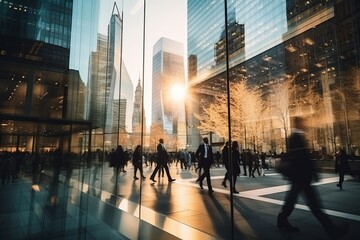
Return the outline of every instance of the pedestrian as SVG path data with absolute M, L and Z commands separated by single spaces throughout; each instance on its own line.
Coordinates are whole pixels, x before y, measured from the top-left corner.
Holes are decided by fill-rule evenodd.
M 223 185 L 226 189 L 227 187 L 226 180 L 230 179 L 229 178 L 229 147 L 229 143 L 230 142 L 226 141 L 224 146 L 223 147 L 221 151 L 222 153 L 222 161 L 225 167 L 226 171 L 224 178 L 222 182 L 222 187 Z
M 179 159 L 181 167 L 182 170 L 184 168 L 187 169 L 186 164 L 186 155 L 185 150 L 180 150 L 179 153 Z
M 247 169 L 248 155 L 245 149 L 244 148 L 241 154 L 241 161 L 243 166 L 244 174 L 242 175 L 247 176 Z
M 116 170 L 116 175 L 118 175 L 120 171 L 125 172 L 127 172 L 124 169 L 126 158 L 126 156 L 125 151 L 124 151 L 122 146 L 120 145 L 118 145 L 116 150 L 115 151 L 115 156 L 114 156 L 116 160 L 115 166 Z
M 257 172 L 259 177 L 261 176 L 260 167 L 260 162 L 259 155 L 257 151 L 255 151 L 252 156 L 253 162 L 253 167 L 252 174 L 251 174 L 253 178 L 255 178 L 254 174 L 256 170 Z
M 192 157 L 190 151 L 187 151 L 185 148 L 185 160 L 187 169 L 189 169 L 190 171 L 192 164 Z
M 232 181 L 230 179 L 229 173 L 230 165 L 230 161 L 232 161 L 232 169 L 233 189 L 233 193 L 240 193 L 236 190 L 235 186 L 237 179 L 237 178 L 240 174 L 240 157 L 239 146 L 237 141 L 232 142 L 231 151 L 232 156 L 231 160 L 228 156 L 229 149 L 228 145 L 229 145 L 227 141 L 226 144 L 222 150 L 223 155 L 226 163 L 226 167 L 227 171 L 223 180 L 222 184 L 226 189 L 226 180 Z
M 334 225 L 329 216 L 323 212 L 322 207 L 321 200 L 318 195 L 315 188 L 311 184 L 313 179 L 317 180 L 317 177 L 314 166 L 309 153 L 304 135 L 304 130 L 305 126 L 304 119 L 300 117 L 295 117 L 292 132 L 288 140 L 288 159 L 291 169 L 296 169 L 296 171 L 290 171 L 291 173 L 288 178 L 291 183 L 290 191 L 286 194 L 284 203 L 277 217 L 277 226 L 279 229 L 293 232 L 299 232 L 299 228 L 294 226 L 289 223 L 288 218 L 291 214 L 299 194 L 303 193 L 307 203 L 312 213 L 322 225 L 330 237 L 337 238 L 346 234 L 348 230 L 346 226 L 340 228 Z
M 237 141 L 234 141 L 232 144 L 232 160 L 231 158 L 233 165 L 232 163 L 233 175 L 233 193 L 239 193 L 236 189 L 235 187 L 237 179 L 237 178 L 240 174 L 240 156 L 239 145 Z
M 142 164 L 143 164 L 142 160 L 143 160 L 141 148 L 141 145 L 137 145 L 134 151 L 132 158 L 132 160 L 134 168 L 134 180 L 138 180 L 137 173 L 138 169 L 140 172 L 140 176 L 141 174 L 142 179 L 145 179 L 145 176 L 143 174 L 143 169 Z
M 203 185 L 202 182 L 206 176 L 208 188 L 208 193 L 211 194 L 214 192 L 211 185 L 210 170 L 210 168 L 214 160 L 212 149 L 212 148 L 209 144 L 208 138 L 206 137 L 205 137 L 202 144 L 200 144 L 195 154 L 202 166 L 204 170 L 203 174 L 200 176 L 198 180 L 200 188 L 203 189 Z
M 171 182 L 176 181 L 170 175 L 168 164 L 169 158 L 169 156 L 166 150 L 163 139 L 161 139 L 160 138 L 159 143 L 157 146 L 157 163 L 156 167 L 153 172 L 150 178 L 153 182 L 155 182 L 157 181 L 153 178 L 155 177 L 158 170 L 162 167 L 164 168 L 168 178 L 168 181 Z
M 249 177 L 254 177 L 253 172 L 253 164 L 254 158 L 253 160 L 253 155 L 250 149 L 247 149 L 246 155 L 247 163 L 248 167 Z
M 220 168 L 220 164 L 221 154 L 219 151 L 216 151 L 215 155 L 216 165 L 217 168 Z
M 262 152 L 260 156 L 261 164 L 261 176 L 265 176 L 265 169 L 269 170 L 267 165 L 266 162 L 266 156 L 265 152 Z
M 339 180 L 337 185 L 336 186 L 340 188 L 342 191 L 342 188 L 344 180 L 344 176 L 346 173 L 350 173 L 350 169 L 348 161 L 349 157 L 346 153 L 344 149 L 341 149 L 337 155 L 336 157 L 335 166 L 335 171 L 338 172 L 339 176 Z

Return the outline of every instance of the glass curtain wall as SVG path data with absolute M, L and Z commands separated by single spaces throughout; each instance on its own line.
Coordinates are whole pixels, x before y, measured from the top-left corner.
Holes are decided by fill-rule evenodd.
M 8 159 L 8 154 L 20 152 L 23 162 L 24 186 L 33 188 L 30 200 L 31 210 L 28 218 L 28 235 L 46 237 L 76 235 L 83 239 L 100 233 L 110 237 L 131 238 L 133 232 L 124 223 L 144 221 L 162 230 L 177 234 L 169 225 L 175 224 L 221 240 L 241 236 L 241 225 L 233 219 L 243 219 L 238 206 L 241 202 L 232 192 L 220 197 L 221 204 L 215 206 L 211 199 L 201 196 L 200 207 L 194 210 L 188 196 L 201 194 L 196 183 L 198 162 L 193 156 L 204 137 L 208 138 L 216 158 L 211 170 L 213 188 L 222 188 L 222 180 L 225 172 L 220 153 L 226 141 L 237 141 L 241 152 L 246 151 L 255 156 L 262 153 L 272 157 L 287 151 L 287 140 L 291 127 L 291 119 L 295 116 L 304 116 L 309 124 L 308 131 L 311 149 L 314 159 L 332 159 L 334 153 L 344 147 L 349 154 L 359 155 L 360 135 L 360 82 L 359 1 L 351 0 L 276 1 L 264 0 L 227 0 L 227 10 L 223 0 L 184 0 L 178 5 L 173 5 L 173 1 L 147 1 L 73 0 L 5 1 L 0 1 L 0 69 L 1 159 Z M 161 170 L 149 180 L 156 166 L 158 147 L 164 147 L 169 154 L 168 164 L 171 176 L 181 188 L 176 192 L 171 189 L 171 182 Z M 176 211 L 202 216 L 199 222 L 221 217 L 222 223 L 209 234 Z M 52 226 L 53 219 L 60 219 L 58 225 Z M 164 139 L 164 146 L 158 144 L 160 139 Z

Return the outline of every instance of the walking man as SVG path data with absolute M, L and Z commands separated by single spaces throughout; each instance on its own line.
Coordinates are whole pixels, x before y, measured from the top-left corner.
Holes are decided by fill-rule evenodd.
M 277 218 L 277 225 L 279 229 L 288 231 L 297 232 L 300 230 L 289 223 L 288 218 L 294 209 L 298 195 L 302 192 L 310 209 L 313 214 L 322 225 L 330 237 L 337 238 L 347 234 L 347 227 L 340 228 L 334 225 L 329 216 L 325 214 L 321 208 L 322 208 L 321 200 L 318 195 L 315 188 L 311 184 L 314 177 L 317 180 L 315 169 L 312 160 L 311 160 L 304 135 L 304 127 L 305 129 L 304 119 L 299 117 L 294 117 L 294 127 L 288 141 L 289 160 L 291 164 L 291 169 L 296 169 L 288 176 L 291 183 L 291 188 L 285 198 L 285 202 Z
M 203 139 L 203 143 L 199 145 L 195 155 L 199 160 L 197 161 L 201 162 L 202 166 L 204 170 L 203 174 L 199 177 L 199 185 L 201 189 L 203 189 L 203 185 L 202 183 L 205 177 L 206 177 L 207 181 L 208 189 L 209 194 L 212 194 L 214 192 L 211 185 L 210 170 L 210 168 L 212 164 L 214 159 L 213 156 L 212 148 L 209 144 L 208 138 L 206 137 L 204 138 Z
M 344 180 L 344 176 L 346 173 L 350 173 L 350 167 L 348 161 L 349 157 L 346 153 L 344 149 L 341 149 L 339 153 L 336 157 L 335 166 L 335 171 L 338 172 L 339 176 L 339 181 L 337 185 L 336 186 L 340 188 L 342 191 L 342 188 Z
M 168 182 L 172 182 L 176 180 L 171 178 L 168 166 L 168 162 L 169 158 L 168 154 L 164 145 L 164 140 L 160 138 L 159 143 L 157 146 L 157 163 L 156 167 L 153 172 L 150 178 L 153 182 L 156 182 L 155 178 L 157 171 L 163 167 L 164 168 L 168 178 Z

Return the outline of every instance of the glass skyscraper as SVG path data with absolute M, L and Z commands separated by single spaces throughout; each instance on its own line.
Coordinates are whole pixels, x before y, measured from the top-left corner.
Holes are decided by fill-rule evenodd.
M 185 149 L 186 145 L 185 136 L 186 132 L 185 125 L 185 116 L 184 103 L 176 98 L 174 95 L 172 87 L 179 85 L 183 86 L 185 82 L 184 76 L 185 72 L 184 68 L 183 47 L 181 43 L 168 39 L 163 37 L 157 41 L 153 48 L 152 91 L 152 124 L 160 125 L 167 133 L 172 134 L 176 137 L 176 146 L 178 147 L 172 146 L 174 151 L 177 147 Z
M 89 118 L 97 129 L 104 129 L 106 136 L 106 141 L 110 147 L 118 144 L 117 135 L 117 127 L 125 131 L 132 132 L 132 124 L 133 100 L 134 91 L 132 83 L 124 63 L 121 58 L 122 44 L 122 20 L 118 13 L 114 13 L 111 17 L 108 29 L 109 37 L 99 34 L 98 39 L 98 47 L 97 51 L 92 53 L 90 61 L 90 68 L 91 76 L 89 80 L 88 96 Z M 114 111 L 114 106 L 120 107 L 120 111 Z M 119 99 L 123 100 L 123 104 L 119 104 Z

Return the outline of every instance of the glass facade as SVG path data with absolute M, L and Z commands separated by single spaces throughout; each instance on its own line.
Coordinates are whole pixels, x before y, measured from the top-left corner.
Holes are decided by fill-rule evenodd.
M 171 150 L 175 151 L 186 148 L 185 127 L 185 114 L 183 99 L 177 99 L 173 89 L 177 86 L 184 86 L 185 82 L 184 73 L 183 47 L 181 43 L 166 38 L 162 38 L 154 45 L 153 54 L 152 97 L 152 124 L 161 126 L 160 127 L 165 131 L 173 136 L 171 140 Z
M 163 30 L 162 23 L 176 19 L 178 9 L 171 9 L 175 14 L 156 23 L 152 20 L 161 17 L 167 1 L 140 1 L 80 0 L 0 0 L 0 164 L 2 185 L 0 199 L 13 207 L 0 207 L 0 239 L 105 239 L 278 239 L 285 236 L 271 232 L 272 236 L 254 230 L 259 223 L 256 213 L 265 215 L 259 222 L 265 226 L 276 220 L 270 219 L 285 191 L 284 180 L 270 167 L 267 183 L 243 176 L 236 181 L 240 195 L 223 188 L 222 181 L 226 172 L 220 153 L 226 140 L 239 141 L 240 149 L 266 153 L 270 165 L 275 163 L 279 153 L 287 151 L 287 137 L 292 126 L 290 120 L 297 115 L 307 118 L 309 142 L 314 160 L 326 170 L 333 169 L 334 153 L 343 148 L 356 159 L 360 154 L 360 0 L 227 0 L 226 12 L 222 0 L 184 0 L 186 16 L 181 23 L 187 26 L 187 42 L 178 41 L 173 33 L 179 31 L 177 24 Z M 207 136 L 215 154 L 219 153 L 211 169 L 212 183 L 216 194 L 209 196 L 197 184 L 199 161 L 193 157 L 203 138 Z M 170 183 L 162 171 L 151 183 L 149 177 L 157 163 L 157 149 L 160 137 L 165 140 L 165 148 L 169 154 L 169 169 L 175 183 Z M 351 202 L 355 213 L 344 215 L 358 226 L 360 211 L 355 203 Z M 140 163 L 134 160 L 135 150 L 139 144 Z M 182 94 L 184 87 L 187 92 L 185 98 Z M 11 221 L 3 221 L 10 214 Z M 358 236 L 358 229 L 351 236 Z M 344 216 L 335 212 L 333 216 Z
M 290 77 L 296 85 L 297 89 L 294 94 L 298 94 L 299 98 L 312 89 L 321 100 L 322 108 L 314 111 L 314 107 L 309 104 L 308 109 L 288 109 L 288 119 L 296 115 L 306 115 L 312 123 L 313 139 L 313 151 L 322 155 L 331 154 L 343 147 L 349 152 L 354 152 L 358 155 L 358 147 L 357 128 L 359 117 L 356 112 L 358 108 L 351 104 L 351 99 L 346 97 L 357 93 L 349 86 L 357 82 L 356 76 L 350 77 L 357 68 L 358 51 L 349 53 L 348 44 L 356 48 L 358 25 L 344 19 L 351 16 L 356 19 L 356 4 L 351 1 L 309 1 L 305 3 L 297 1 L 253 1 L 249 4 L 245 1 L 228 1 L 228 17 L 230 81 L 236 82 L 243 80 L 261 89 L 263 99 L 270 99 L 272 88 Z M 224 38 L 224 12 L 219 2 L 213 0 L 210 4 L 206 1 L 188 2 L 188 43 L 189 69 L 193 69 L 189 74 L 189 85 L 194 88 L 196 92 L 203 91 L 197 98 L 206 102 L 219 90 L 226 91 L 225 61 L 218 61 L 224 53 L 218 50 L 220 44 Z M 272 127 L 265 132 L 260 144 L 251 148 L 278 152 L 285 151 L 285 142 L 283 133 L 289 126 L 283 127 L 284 123 L 272 108 L 267 117 Z M 231 46 L 233 35 L 240 34 L 236 50 Z M 250 143 L 244 139 L 239 139 L 242 143 L 243 148 L 248 148 Z M 274 146 L 267 145 L 269 141 L 279 142 Z M 231 32 L 234 24 L 238 26 L 238 31 Z M 342 24 L 348 24 L 346 35 Z

